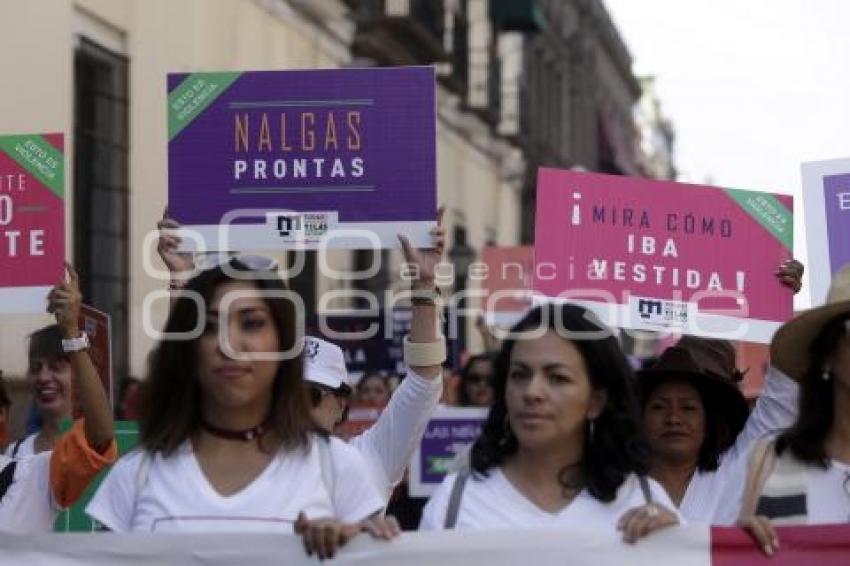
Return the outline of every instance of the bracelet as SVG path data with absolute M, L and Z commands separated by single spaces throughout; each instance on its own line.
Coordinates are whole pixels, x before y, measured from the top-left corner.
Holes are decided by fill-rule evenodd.
M 416 343 L 411 343 L 408 335 L 403 338 L 404 360 L 408 367 L 418 367 L 440 365 L 446 360 L 447 354 L 446 341 L 444 335 L 434 342 Z
M 183 289 L 184 285 L 174 281 L 170 281 L 170 282 L 168 286 L 168 290 L 173 291 L 178 291 Z
M 441 298 L 441 293 L 439 287 L 428 287 L 419 289 L 413 288 L 411 290 L 410 303 L 415 306 L 437 306 Z

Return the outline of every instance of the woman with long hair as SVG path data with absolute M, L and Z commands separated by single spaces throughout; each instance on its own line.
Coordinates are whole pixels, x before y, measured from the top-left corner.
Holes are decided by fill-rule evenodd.
M 774 441 L 760 444 L 751 455 L 739 523 L 749 531 L 768 555 L 778 550 L 779 540 L 773 525 L 841 523 L 850 522 L 850 264 L 835 274 L 825 305 L 801 313 L 778 330 L 771 343 L 772 363 L 800 384 L 799 414 L 794 424 Z
M 363 459 L 348 445 L 317 430 L 310 417 L 310 404 L 302 373 L 302 341 L 296 315 L 296 300 L 265 258 L 258 256 L 236 256 L 193 277 L 174 300 L 162 339 L 151 356 L 149 374 L 142 388 L 139 419 L 140 447 L 115 464 L 86 511 L 108 529 L 119 532 L 262 531 L 306 533 L 309 547 L 323 557 L 334 555 L 335 549 L 383 509 L 384 501 L 372 486 Z
M 646 478 L 648 449 L 641 435 L 636 402 L 631 388 L 632 372 L 613 335 L 588 311 L 580 306 L 547 304 L 534 308 L 512 330 L 512 338 L 504 341 L 496 365 L 494 380 L 494 401 L 482 431 L 471 452 L 471 470 L 449 475 L 425 507 L 420 529 L 441 529 L 535 528 L 580 526 L 623 530 L 625 540 L 632 542 L 658 529 L 679 523 L 663 488 Z

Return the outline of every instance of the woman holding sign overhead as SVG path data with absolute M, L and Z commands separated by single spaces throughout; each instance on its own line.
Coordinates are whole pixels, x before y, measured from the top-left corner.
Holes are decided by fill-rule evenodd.
M 537 307 L 512 329 L 512 339 L 504 340 L 494 376 L 495 400 L 478 441 L 472 446 L 471 470 L 448 475 L 425 508 L 420 529 L 442 529 L 553 528 L 576 527 L 622 530 L 625 541 L 632 542 L 655 531 L 679 523 L 679 519 L 662 487 L 646 477 L 648 449 L 641 436 L 628 363 L 611 332 L 588 311 L 578 306 L 549 304 Z
M 637 373 L 638 390 L 644 428 L 652 449 L 651 476 L 664 486 L 680 513 L 691 523 L 730 525 L 735 522 L 743 491 L 747 454 L 758 439 L 776 434 L 789 427 L 795 418 L 798 388 L 792 380 L 773 367 L 768 370 L 763 389 L 752 413 L 738 385 L 744 374 L 736 368 L 735 348 L 729 341 L 685 336 L 674 346 L 666 350 L 654 366 Z M 776 275 L 781 283 L 799 292 L 803 265 L 793 260 L 781 265 Z

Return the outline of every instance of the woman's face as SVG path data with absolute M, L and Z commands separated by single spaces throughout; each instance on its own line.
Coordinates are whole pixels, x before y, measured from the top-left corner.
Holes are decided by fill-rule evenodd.
M 196 364 L 205 410 L 257 410 L 260 419 L 264 417 L 270 406 L 272 386 L 279 367 L 279 361 L 262 359 L 250 359 L 251 355 L 263 354 L 266 359 L 280 350 L 280 338 L 269 307 L 259 295 L 257 288 L 249 281 L 230 281 L 221 284 L 216 290 L 208 306 L 206 330 L 196 343 Z M 236 355 L 229 357 L 219 339 L 219 325 L 226 321 L 226 334 L 229 346 Z M 226 313 L 221 313 L 221 302 L 227 294 L 236 291 L 248 293 L 231 302 Z
M 41 415 L 49 420 L 58 420 L 69 415 L 71 408 L 72 382 L 72 369 L 69 361 L 62 359 L 34 358 L 29 361 L 28 376 L 35 404 Z
M 492 362 L 488 360 L 478 360 L 471 365 L 464 381 L 465 392 L 471 406 L 485 407 L 489 407 L 493 402 L 494 393 L 492 385 L 492 378 L 494 371 Z
M 705 413 L 701 397 L 695 386 L 683 381 L 668 381 L 656 387 L 650 394 L 643 411 L 643 424 L 653 452 L 653 457 L 677 463 L 681 462 L 696 463 L 705 437 Z
M 574 344 L 551 331 L 539 338 L 518 341 L 512 351 L 506 386 L 505 398 L 510 425 L 522 450 L 558 449 L 573 442 L 575 447 L 583 445 L 588 420 L 594 419 L 602 413 L 607 397 L 605 392 L 592 389 L 585 363 L 580 352 Z
M 389 402 L 390 394 L 388 385 L 385 379 L 376 375 L 366 376 L 363 382 L 358 386 L 358 401 L 364 405 L 379 406 L 385 405 Z

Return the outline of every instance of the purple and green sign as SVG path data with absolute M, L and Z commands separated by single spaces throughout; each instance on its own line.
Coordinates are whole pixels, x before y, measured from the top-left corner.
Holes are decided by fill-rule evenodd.
M 850 263 L 850 158 L 805 163 L 802 165 L 803 193 L 808 250 L 807 267 L 810 274 L 820 274 L 810 277 L 811 296 L 813 305 L 821 304 L 825 300 L 830 280 L 825 274 L 834 274 L 843 266 Z
M 465 408 L 440 406 L 428 424 L 419 445 L 419 450 L 415 452 L 411 462 L 409 477 L 409 494 L 414 497 L 429 497 L 449 472 L 455 471 L 465 458 L 465 453 L 480 435 L 482 427 L 487 415 L 487 408 Z
M 47 293 L 64 275 L 64 168 L 63 135 L 53 134 L 0 135 L 0 313 L 36 313 L 45 311 Z
M 412 67 L 176 74 L 168 75 L 168 166 L 170 215 L 200 237 L 195 247 L 220 250 L 296 247 L 315 248 L 324 237 L 329 248 L 369 247 L 369 242 L 354 231 L 367 230 L 375 234 L 381 247 L 397 246 L 396 233 L 410 234 L 414 243 L 427 244 L 436 209 L 436 168 L 435 75 L 432 67 Z M 221 225 L 230 227 L 223 237 Z

